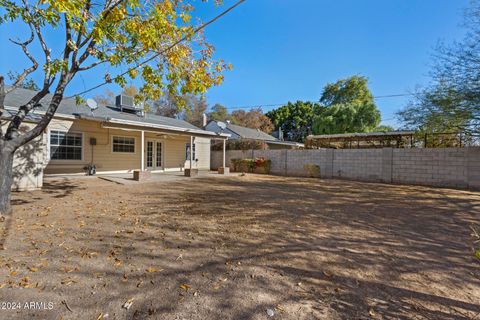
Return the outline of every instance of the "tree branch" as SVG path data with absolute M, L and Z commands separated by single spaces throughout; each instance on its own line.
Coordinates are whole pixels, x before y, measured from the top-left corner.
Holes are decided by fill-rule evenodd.
M 51 68 L 50 66 L 51 62 L 51 52 L 46 43 L 41 32 L 40 25 L 35 21 L 28 5 L 29 4 L 24 1 L 25 10 L 27 15 L 29 16 L 28 23 L 30 28 L 34 30 L 39 40 L 40 44 L 45 56 L 45 74 L 43 84 L 43 89 L 48 89 L 53 81 L 51 80 L 51 76 L 50 72 Z
M 92 53 L 96 44 L 96 40 L 92 39 L 92 33 L 91 31 L 89 35 L 85 37 L 84 41 L 78 46 L 78 50 L 82 49 L 88 42 L 88 46 L 80 57 L 77 62 L 73 62 L 72 64 L 76 65 L 77 70 L 81 65 Z M 110 5 L 110 1 L 106 4 L 105 8 L 101 14 L 103 16 L 99 19 L 101 20 L 106 19 L 113 9 L 119 6 L 124 0 L 117 0 L 116 2 Z M 98 22 L 93 26 L 92 31 L 93 31 L 97 25 Z
M 83 33 L 86 31 L 86 27 L 85 27 L 89 17 L 90 13 L 91 4 L 91 0 L 87 0 L 84 7 L 82 24 L 81 25 L 78 31 L 77 38 L 75 44 L 76 50 L 74 50 L 72 57 L 72 61 L 71 59 L 72 67 L 75 63 L 77 54 L 81 47 L 82 37 Z
M 28 114 L 40 101 L 43 98 L 48 94 L 48 86 L 46 89 L 45 87 L 40 91 L 38 92 L 31 98 L 29 102 L 21 106 L 16 114 L 12 120 L 11 120 L 9 125 L 5 134 L 5 140 L 12 140 L 18 137 L 18 130 L 20 125 Z
M 67 85 L 73 77 L 73 73 L 64 73 L 61 77 L 50 102 L 47 110 L 45 114 L 37 124 L 34 128 L 22 135 L 19 135 L 13 138 L 11 142 L 15 148 L 16 148 L 29 142 L 42 133 L 48 125 L 56 112 L 63 98 L 63 95 Z
M 85 71 L 95 67 L 101 64 L 108 62 L 108 60 L 101 60 L 97 61 L 87 66 L 83 67 L 79 67 L 78 66 L 77 71 Z
M 5 110 L 4 107 L 4 100 L 6 95 L 5 91 L 4 82 L 4 77 L 2 76 L 0 76 L 0 148 L 2 147 L 3 141 L 3 132 L 2 125 L 3 127 L 2 118 L 3 114 Z
M 32 66 L 28 68 L 24 69 L 24 70 L 17 78 L 10 89 L 5 91 L 5 95 L 12 91 L 13 90 L 18 86 L 23 83 L 27 75 L 33 72 L 37 69 L 39 64 L 29 51 L 28 49 L 28 45 L 34 40 L 34 32 L 32 27 L 30 26 L 31 33 L 30 38 L 23 42 L 15 41 L 11 39 L 9 39 L 11 42 L 21 47 L 24 53 L 32 63 Z

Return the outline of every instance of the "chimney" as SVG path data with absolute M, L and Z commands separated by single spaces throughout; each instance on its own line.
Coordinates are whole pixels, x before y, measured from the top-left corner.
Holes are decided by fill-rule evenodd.
M 207 116 L 204 112 L 202 115 L 202 121 L 203 127 L 206 127 L 207 123 Z

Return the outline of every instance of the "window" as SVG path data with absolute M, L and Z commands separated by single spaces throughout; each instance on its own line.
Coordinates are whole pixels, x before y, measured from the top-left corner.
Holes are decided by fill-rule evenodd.
M 190 160 L 190 143 L 187 143 L 186 146 L 186 160 Z M 195 160 L 196 159 L 195 150 L 195 142 L 193 145 L 193 151 L 192 149 L 193 155 L 193 159 L 191 160 Z
M 113 136 L 113 152 L 128 153 L 135 153 L 135 138 L 133 137 L 127 137 Z
M 52 130 L 50 133 L 50 159 L 55 160 L 82 160 L 82 133 L 69 133 L 61 131 Z

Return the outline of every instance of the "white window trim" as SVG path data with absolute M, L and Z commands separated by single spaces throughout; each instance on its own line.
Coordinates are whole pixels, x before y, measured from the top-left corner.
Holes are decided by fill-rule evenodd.
M 68 130 L 62 129 L 48 128 L 47 133 L 48 137 L 47 138 L 47 158 L 49 162 L 53 162 L 68 163 L 66 162 L 77 163 L 82 162 L 84 161 L 85 141 L 85 137 L 84 132 Z M 69 133 L 81 134 L 82 139 L 81 154 L 81 159 L 79 160 L 67 159 L 51 159 L 51 153 L 50 149 L 51 145 L 50 143 L 51 137 L 51 131 L 56 131 L 68 134 Z
M 198 155 L 197 144 L 196 142 L 193 142 L 194 149 L 193 152 L 193 161 L 195 162 L 196 159 L 198 159 Z M 186 150 L 187 150 L 187 146 L 191 145 L 190 144 L 190 142 L 186 142 L 185 145 L 185 151 L 184 149 L 185 155 L 185 161 L 191 161 L 188 158 Z
M 135 155 L 137 154 L 137 137 L 133 136 L 120 135 L 112 134 L 110 137 L 110 141 L 111 147 L 110 149 L 111 153 L 116 154 Z M 134 152 L 124 152 L 114 151 L 113 148 L 114 147 L 113 143 L 113 139 L 114 137 L 127 138 L 133 138 L 134 140 Z

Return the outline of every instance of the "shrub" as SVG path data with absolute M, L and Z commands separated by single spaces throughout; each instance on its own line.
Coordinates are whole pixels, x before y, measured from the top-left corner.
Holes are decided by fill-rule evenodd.
M 263 158 L 256 158 L 254 159 L 231 159 L 232 167 L 233 171 L 240 172 L 264 173 L 269 174 L 271 165 L 271 160 Z
M 242 151 L 251 150 L 265 150 L 269 149 L 268 145 L 262 141 L 243 139 L 241 140 L 226 140 L 226 150 L 244 150 Z M 211 148 L 212 151 L 223 151 L 223 141 L 212 141 Z
M 320 177 L 320 168 L 318 165 L 310 163 L 306 163 L 308 164 L 304 164 L 304 169 L 306 172 L 308 177 Z

